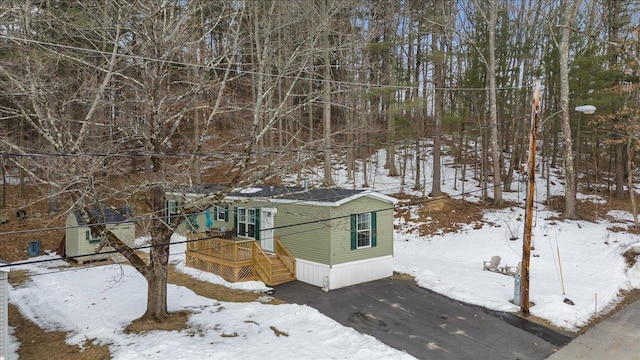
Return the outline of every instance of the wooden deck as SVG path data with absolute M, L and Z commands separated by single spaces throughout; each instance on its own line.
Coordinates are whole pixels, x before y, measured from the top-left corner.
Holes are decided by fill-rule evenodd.
M 253 240 L 240 240 L 236 241 L 214 236 L 219 234 L 195 233 L 187 233 L 186 265 L 191 267 L 216 274 L 231 282 L 254 280 L 260 280 L 271 286 L 295 280 L 295 259 L 292 255 L 282 244 L 279 239 L 275 239 L 275 250 L 273 254 L 267 253 L 260 247 L 258 242 Z

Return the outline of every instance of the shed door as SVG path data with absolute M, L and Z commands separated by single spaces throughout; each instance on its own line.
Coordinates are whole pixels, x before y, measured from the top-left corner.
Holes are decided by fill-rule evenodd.
M 262 208 L 260 212 L 261 213 L 260 224 L 260 238 L 261 246 L 265 251 L 272 252 L 274 251 L 274 218 L 277 211 L 275 208 Z

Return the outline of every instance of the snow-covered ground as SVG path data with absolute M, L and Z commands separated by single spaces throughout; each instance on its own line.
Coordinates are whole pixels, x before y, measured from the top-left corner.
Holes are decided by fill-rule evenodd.
M 610 227 L 625 228 L 633 224 L 632 214 L 622 211 L 607 211 L 603 205 L 597 222 L 562 220 L 548 220 L 562 215 L 545 208 L 544 204 L 547 194 L 547 180 L 537 175 L 532 235 L 532 249 L 530 261 L 530 301 L 535 304 L 530 309 L 530 313 L 568 330 L 575 330 L 588 323 L 591 318 L 609 310 L 619 301 L 621 292 L 640 287 L 640 261 L 629 270 L 622 255 L 630 247 L 640 252 L 640 237 L 625 232 L 613 231 Z M 403 226 L 403 219 L 397 218 L 395 223 L 401 227 L 395 234 L 394 251 L 395 271 L 414 275 L 418 285 L 458 300 L 496 310 L 517 312 L 520 307 L 513 304 L 515 290 L 514 277 L 483 270 L 483 262 L 496 255 L 501 257 L 501 266 L 517 266 L 522 256 L 525 211 L 526 179 L 520 178 L 512 186 L 513 192 L 503 192 L 503 199 L 515 202 L 518 206 L 484 212 L 484 225 L 480 228 L 472 224 L 465 224 L 460 232 L 420 236 L 413 230 L 416 226 Z M 464 190 L 460 178 L 460 169 L 445 167 L 442 173 L 441 189 L 452 198 L 475 202 L 480 200 L 481 192 L 476 181 L 471 180 L 472 172 L 468 172 Z M 391 194 L 399 192 L 401 187 L 398 177 L 388 177 L 382 168 L 385 161 L 386 152 L 380 151 L 371 158 L 367 182 L 380 192 Z M 339 186 L 350 187 L 363 183 L 362 173 L 357 174 L 355 179 L 347 180 L 343 169 L 335 176 Z M 562 195 L 564 191 L 562 183 L 553 171 L 548 192 L 552 195 Z M 410 162 L 406 182 L 402 189 L 406 194 L 412 194 L 413 180 Z M 431 168 L 423 166 L 421 179 L 426 179 L 427 194 L 431 188 Z M 604 203 L 603 198 L 578 194 L 578 199 Z M 415 214 L 418 207 L 408 207 Z M 571 300 L 573 305 L 565 303 L 565 299 Z M 454 176 L 458 177 L 454 190 Z M 444 163 L 452 159 L 445 158 Z
M 185 309 L 192 311 L 189 329 L 182 331 L 156 331 L 143 334 L 123 334 L 122 330 L 133 320 L 142 315 L 146 304 L 146 282 L 131 267 L 114 265 L 67 269 L 63 260 L 23 265 L 33 273 L 32 281 L 10 290 L 10 302 L 43 329 L 67 331 L 69 344 L 82 344 L 85 340 L 94 338 L 100 344 L 109 344 L 113 359 L 209 359 L 289 359 L 293 358 L 404 359 L 412 356 L 386 346 L 370 336 L 358 333 L 333 321 L 307 306 L 254 303 L 224 303 L 202 297 L 183 287 L 171 285 L 168 290 L 168 304 L 171 311 Z M 621 253 L 632 247 L 640 248 L 639 236 L 608 230 L 612 224 L 601 216 L 599 222 L 545 220 L 557 213 L 546 210 L 541 203 L 545 195 L 539 192 L 536 197 L 531 264 L 530 300 L 536 305 L 530 308 L 532 314 L 570 330 L 583 326 L 593 316 L 610 309 L 618 300 L 621 291 L 640 287 L 640 264 L 627 268 Z M 504 311 L 519 311 L 511 302 L 514 295 L 514 277 L 483 270 L 483 263 L 496 254 L 502 258 L 502 265 L 516 266 L 521 257 L 524 210 L 524 187 L 520 183 L 518 192 L 505 193 L 503 198 L 519 202 L 520 206 L 485 211 L 483 227 L 468 225 L 456 233 L 421 236 L 402 225 L 395 235 L 395 271 L 414 275 L 419 285 L 462 301 Z M 181 270 L 202 280 L 257 291 L 266 289 L 261 282 L 230 284 L 214 275 L 184 267 L 184 246 L 179 236 L 174 234 L 170 260 Z M 400 191 L 400 178 L 385 176 L 381 165 L 385 155 L 381 151 L 370 165 L 368 183 L 377 191 L 392 194 Z M 462 188 L 453 189 L 454 169 L 445 168 L 443 190 L 453 198 L 462 198 Z M 348 189 L 362 184 L 362 179 L 346 180 L 344 170 L 337 170 L 335 181 Z M 631 224 L 631 214 L 612 210 L 607 215 L 621 221 L 615 226 L 624 227 Z M 472 181 L 467 181 L 465 200 L 479 200 Z M 407 193 L 414 183 L 408 171 L 404 189 Z M 562 193 L 561 184 L 554 180 L 553 195 Z M 544 179 L 539 179 L 538 189 L 544 189 Z M 422 178 L 431 179 L 426 168 Z M 570 299 L 575 305 L 567 304 L 564 299 Z M 20 345 L 13 340 L 13 349 Z
M 113 359 L 365 359 L 412 359 L 410 355 L 386 346 L 374 338 L 343 326 L 308 306 L 294 305 L 270 305 L 259 302 L 245 303 L 221 302 L 197 295 L 187 288 L 174 285 L 168 286 L 168 306 L 170 311 L 190 310 L 189 329 L 182 331 L 154 331 L 142 334 L 123 334 L 125 327 L 144 313 L 146 304 L 146 283 L 143 277 L 129 265 L 107 265 L 67 269 L 64 260 L 28 265 L 32 273 L 32 280 L 24 286 L 10 289 L 10 302 L 18 306 L 25 316 L 44 329 L 70 332 L 66 343 L 80 346 L 90 339 L 96 339 L 96 344 L 108 344 Z M 203 280 L 230 285 L 217 276 L 184 267 L 184 243 L 172 245 L 172 260 L 178 267 Z M 251 282 L 239 286 L 259 290 L 266 287 L 260 282 Z M 174 236 L 173 241 L 184 241 L 180 236 Z M 13 341 L 12 346 L 16 350 L 19 344 Z M 18 358 L 15 350 L 10 359 Z

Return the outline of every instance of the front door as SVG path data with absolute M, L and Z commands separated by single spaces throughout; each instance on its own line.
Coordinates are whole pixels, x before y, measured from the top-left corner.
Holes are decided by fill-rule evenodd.
M 277 211 L 275 208 L 262 208 L 261 211 L 260 226 L 261 230 L 260 236 L 261 246 L 264 250 L 270 252 L 274 252 L 274 218 Z

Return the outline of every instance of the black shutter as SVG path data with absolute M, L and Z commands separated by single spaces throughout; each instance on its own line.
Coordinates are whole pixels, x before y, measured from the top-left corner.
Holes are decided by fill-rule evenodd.
M 351 217 L 351 227 L 350 225 L 351 231 L 350 230 L 351 239 L 351 250 L 353 250 L 357 249 L 357 237 L 356 218 L 357 214 L 352 214 Z
M 254 235 L 255 240 L 260 240 L 260 226 L 261 210 L 258 208 L 256 208 L 255 211 L 255 222 L 254 226 L 255 232 L 255 237 Z
M 377 244 L 377 216 L 377 212 L 372 212 L 371 215 L 371 246 L 376 248 Z
M 238 225 L 238 211 L 237 207 L 234 207 L 233 211 L 234 215 L 234 228 L 236 235 L 240 236 L 239 235 L 238 230 L 239 232 Z

